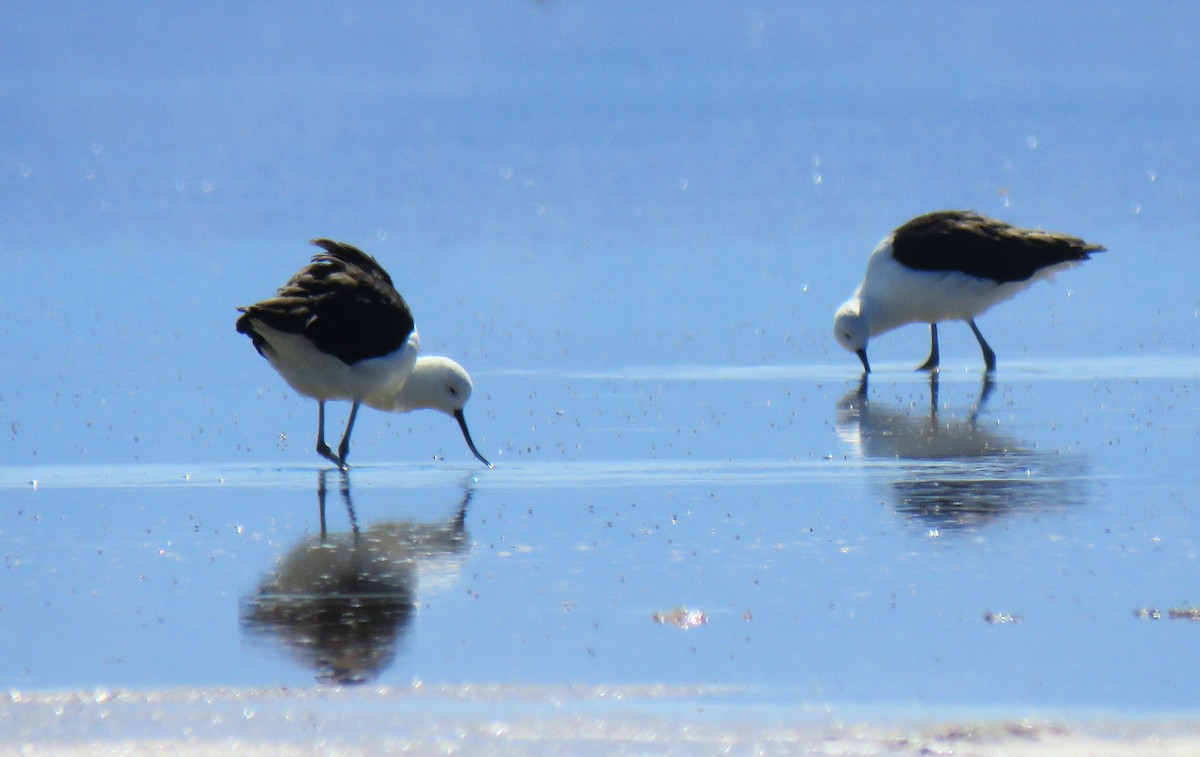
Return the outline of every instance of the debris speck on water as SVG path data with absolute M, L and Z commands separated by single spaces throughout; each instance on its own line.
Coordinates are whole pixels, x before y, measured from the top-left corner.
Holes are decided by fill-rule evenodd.
M 1023 621 L 1023 616 L 1006 613 L 988 612 L 983 615 L 984 621 L 992 625 L 1003 624 L 1015 624 Z
M 1171 619 L 1179 619 L 1193 621 L 1200 621 L 1200 607 L 1184 607 L 1182 608 L 1173 608 L 1169 609 L 1168 614 Z
M 1155 619 L 1153 620 L 1161 619 L 1162 615 L 1161 612 L 1153 608 L 1139 608 L 1134 611 L 1134 617 L 1141 619 Z
M 665 612 L 656 613 L 652 616 L 654 621 L 659 624 L 675 626 L 684 630 L 688 630 L 706 624 L 708 620 L 706 615 L 701 611 L 686 608 L 681 606 Z

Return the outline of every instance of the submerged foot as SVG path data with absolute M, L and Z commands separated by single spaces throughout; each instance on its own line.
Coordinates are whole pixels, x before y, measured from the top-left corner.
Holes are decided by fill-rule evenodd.
M 940 355 L 937 326 L 936 323 L 930 323 L 931 347 L 929 355 L 926 361 L 915 370 L 919 371 L 935 371 L 939 368 L 940 362 Z
M 330 447 L 326 444 L 322 442 L 317 445 L 316 451 L 319 455 L 338 466 L 339 470 L 344 471 L 349 470 L 345 462 L 344 456 L 340 457 L 334 454 Z

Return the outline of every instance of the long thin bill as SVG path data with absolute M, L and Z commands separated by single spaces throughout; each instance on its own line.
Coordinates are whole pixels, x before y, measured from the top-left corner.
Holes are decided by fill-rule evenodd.
M 454 416 L 458 422 L 462 431 L 464 437 L 470 449 L 476 458 L 490 469 L 494 467 L 477 449 L 472 439 L 468 429 L 462 409 L 455 411 Z
M 867 356 L 866 349 L 861 349 L 855 352 L 860 360 L 866 373 L 870 373 L 870 368 Z

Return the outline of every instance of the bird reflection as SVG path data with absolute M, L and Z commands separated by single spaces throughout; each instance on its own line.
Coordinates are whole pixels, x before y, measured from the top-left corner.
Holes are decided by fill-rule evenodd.
M 937 373 L 930 376 L 930 406 L 928 414 L 878 404 L 868 399 L 867 376 L 839 402 L 838 434 L 867 458 L 900 462 L 898 478 L 890 484 L 895 510 L 906 517 L 916 519 L 934 528 L 950 530 L 982 526 L 1010 512 L 1046 509 L 1083 500 L 1078 488 L 1077 461 L 1054 454 L 1040 453 L 1023 447 L 1020 442 L 999 432 L 996 427 L 980 425 L 979 417 L 995 388 L 990 373 L 984 376 L 979 395 L 965 415 L 939 412 Z
M 326 528 L 326 470 L 321 470 L 318 481 L 320 534 L 304 539 L 283 556 L 253 594 L 242 600 L 241 625 L 249 633 L 281 642 L 303 664 L 315 670 L 317 680 L 340 684 L 355 684 L 370 681 L 391 664 L 414 615 L 419 576 L 429 583 L 456 576 L 470 548 L 464 517 L 474 490 L 467 486 L 455 515 L 443 522 L 384 521 L 360 530 L 353 506 L 348 476 L 341 474 L 340 494 L 350 520 L 350 531 L 330 534 Z

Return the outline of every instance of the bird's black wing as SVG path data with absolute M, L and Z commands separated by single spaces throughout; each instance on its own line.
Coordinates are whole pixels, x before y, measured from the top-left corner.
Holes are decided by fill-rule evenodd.
M 1064 234 L 1024 229 L 968 211 L 939 211 L 914 218 L 894 231 L 892 255 L 896 261 L 911 269 L 935 272 L 957 272 L 1002 284 L 1027 280 L 1043 269 L 1066 262 L 1087 260 L 1092 252 L 1102 251 L 1106 248 Z
M 386 355 L 402 347 L 413 331 L 415 324 L 408 305 L 394 287 L 390 277 L 375 259 L 355 247 L 325 239 L 312 242 L 324 250 L 280 288 L 275 297 L 238 309 L 244 314 L 237 320 L 237 330 L 250 336 L 261 354 L 266 345 L 263 337 L 254 331 L 254 320 L 260 321 L 279 331 L 307 336 L 319 350 L 352 364 L 364 359 Z

